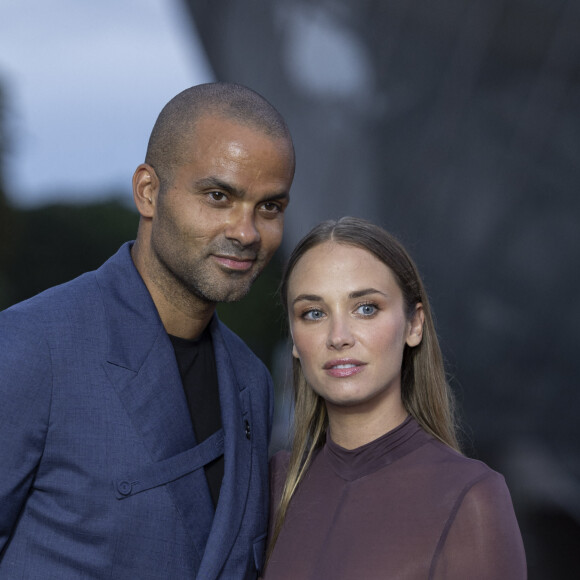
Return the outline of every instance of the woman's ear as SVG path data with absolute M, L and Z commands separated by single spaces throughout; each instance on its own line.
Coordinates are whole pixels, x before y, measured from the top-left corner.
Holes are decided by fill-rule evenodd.
M 406 342 L 407 346 L 413 347 L 419 345 L 422 341 L 424 321 L 424 312 L 422 303 L 418 303 L 415 308 L 415 310 L 409 322 L 408 332 Z
M 154 213 L 154 208 L 156 201 L 159 188 L 159 180 L 153 167 L 147 164 L 140 164 L 137 168 L 133 176 L 133 195 L 136 206 L 141 216 L 147 218 L 153 217 Z
M 294 358 L 298 359 L 300 358 L 297 351 L 296 347 L 293 342 L 292 347 L 292 354 Z

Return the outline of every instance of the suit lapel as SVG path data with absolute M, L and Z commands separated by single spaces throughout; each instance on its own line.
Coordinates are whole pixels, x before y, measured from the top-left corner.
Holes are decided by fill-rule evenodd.
M 220 324 L 215 315 L 210 326 L 217 366 L 223 427 L 225 435 L 225 472 L 213 525 L 199 573 L 199 577 L 208 578 L 217 577 L 235 542 L 241 525 L 249 489 L 252 456 L 251 449 L 251 432 L 252 420 L 248 389 L 240 390 L 240 385 L 236 377 L 234 365 L 220 330 Z
M 174 456 L 197 445 L 173 349 L 150 296 L 130 257 L 127 244 L 97 273 L 102 292 L 109 332 L 109 351 L 105 369 L 137 432 L 141 437 L 154 463 Z M 213 505 L 203 469 L 199 469 L 189 475 L 166 485 L 190 535 L 201 560 L 214 514 Z
M 160 327 L 158 334 L 149 346 L 151 354 L 145 357 L 142 366 L 136 369 L 130 369 L 122 365 L 116 356 L 115 344 L 111 344 L 111 351 L 107 366 L 107 371 L 130 418 L 137 431 L 141 436 L 154 461 L 159 461 L 181 452 L 196 444 L 184 394 L 177 368 L 174 354 L 165 331 Z

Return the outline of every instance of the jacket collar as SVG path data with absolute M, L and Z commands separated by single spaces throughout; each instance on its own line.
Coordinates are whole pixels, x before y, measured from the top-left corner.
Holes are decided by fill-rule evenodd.
M 105 369 L 137 431 L 141 435 L 153 461 L 165 460 L 197 445 L 173 349 L 153 301 L 131 258 L 131 243 L 127 243 L 97 271 L 97 279 L 102 294 L 108 329 L 108 352 Z M 210 326 L 216 361 L 224 435 L 225 473 L 215 514 L 203 470 L 197 470 L 192 476 L 167 485 L 178 510 L 182 515 L 201 559 L 200 577 L 217 577 L 235 542 L 241 525 L 249 488 L 251 467 L 251 442 L 246 433 L 246 423 L 252 425 L 249 392 L 238 380 L 234 369 L 236 365 L 220 323 L 215 313 Z
M 132 243 L 127 243 L 97 271 L 97 278 L 103 299 L 108 331 L 108 352 L 105 368 L 137 430 L 143 438 L 153 460 L 158 461 L 184 451 L 195 444 L 194 434 L 172 347 L 152 299 L 132 260 L 130 253 Z
M 217 366 L 225 441 L 225 472 L 211 533 L 207 545 L 198 577 L 207 578 L 218 577 L 238 536 L 246 506 L 246 500 L 249 492 L 252 457 L 251 431 L 252 421 L 249 389 L 245 388 L 244 377 L 235 371 L 236 366 L 235 355 L 229 348 L 226 336 L 222 331 L 222 325 L 215 316 L 210 325 Z

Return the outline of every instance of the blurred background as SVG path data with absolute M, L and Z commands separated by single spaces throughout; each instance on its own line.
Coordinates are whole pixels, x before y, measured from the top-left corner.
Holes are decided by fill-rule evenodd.
M 531 580 L 580 578 L 580 364 L 578 331 L 580 315 L 580 0 L 571 0 L 255 0 L 102 0 L 96 4 L 69 0 L 0 0 L 0 309 L 101 264 L 126 240 L 134 238 L 137 222 L 130 191 L 132 171 L 143 159 L 149 133 L 162 106 L 185 87 L 213 80 L 241 81 L 267 97 L 285 116 L 296 141 L 297 169 L 283 247 L 242 305 L 220 307 L 220 316 L 250 344 L 273 371 L 279 400 L 273 449 L 287 444 L 288 396 L 284 394 L 289 356 L 276 289 L 280 265 L 296 241 L 320 220 L 349 214 L 369 218 L 397 234 L 416 259 L 430 294 L 452 385 L 460 403 L 466 454 L 483 460 L 506 476 L 524 537 Z

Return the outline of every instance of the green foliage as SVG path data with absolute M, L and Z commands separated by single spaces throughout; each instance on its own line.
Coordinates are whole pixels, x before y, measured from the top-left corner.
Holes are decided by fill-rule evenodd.
M 28 210 L 6 208 L 11 217 L 3 232 L 0 255 L 5 257 L 0 263 L 0 309 L 30 297 L 50 287 L 67 281 L 87 271 L 97 268 L 113 254 L 125 241 L 134 239 L 138 223 L 138 214 L 116 200 L 86 205 L 55 204 Z M 270 366 L 273 347 L 285 333 L 282 311 L 276 294 L 280 276 L 280 262 L 276 256 L 254 284 L 250 292 L 242 301 L 230 304 L 220 304 L 217 309 L 221 320 L 240 336 L 266 364 Z
M 6 142 L 7 138 L 5 127 L 5 106 L 4 89 L 0 84 L 0 305 L 6 293 L 7 284 L 5 278 L 2 274 L 5 268 L 6 260 L 6 250 L 9 244 L 9 229 L 12 218 L 12 212 L 6 200 L 4 185 L 4 165 L 7 146 Z
M 117 250 L 122 243 L 135 237 L 138 221 L 138 213 L 117 201 L 108 201 L 100 203 L 83 205 L 56 204 L 34 209 L 12 209 L 10 222 L 7 226 L 6 237 L 0 252 L 4 258 L 0 264 L 0 274 L 2 282 L 0 289 L 0 308 L 25 299 L 47 288 L 69 280 L 87 271 L 97 268 Z

